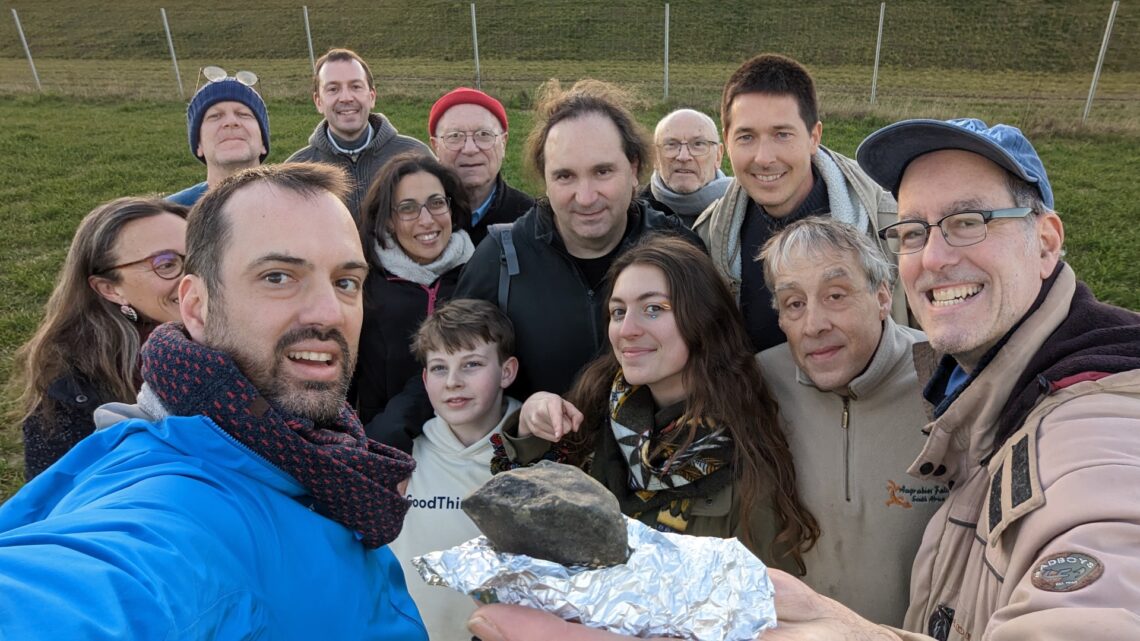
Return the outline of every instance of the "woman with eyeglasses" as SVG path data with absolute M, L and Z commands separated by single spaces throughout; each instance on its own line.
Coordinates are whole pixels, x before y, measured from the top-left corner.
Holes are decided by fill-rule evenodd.
M 117 199 L 96 207 L 81 220 L 37 332 L 16 353 L 12 386 L 18 393 L 17 409 L 21 412 L 25 444 L 25 478 L 33 478 L 65 454 L 74 445 L 94 430 L 93 410 L 101 404 L 114 401 L 134 402 L 140 382 L 138 358 L 140 347 L 157 324 L 180 320 L 177 286 L 183 271 L 187 208 L 160 199 L 130 197 Z
M 820 535 L 816 520 L 798 498 L 794 465 L 786 438 L 777 421 L 777 408 L 761 376 L 735 301 L 707 255 L 680 237 L 660 234 L 651 236 L 617 258 L 609 270 L 608 335 L 611 348 L 584 368 L 565 399 L 546 392 L 535 393 L 523 405 L 517 426 L 508 424 L 492 467 L 499 470 L 530 464 L 542 458 L 579 465 L 617 496 L 622 512 L 657 529 L 701 536 L 736 537 L 767 564 L 804 573 L 803 555 Z
M 360 418 L 366 424 L 384 409 L 389 399 L 401 391 L 411 378 L 420 376 L 421 368 L 410 351 L 411 338 L 427 315 L 452 296 L 460 271 L 473 254 L 473 243 L 464 228 L 472 215 L 460 178 L 432 157 L 414 153 L 397 156 L 384 165 L 369 188 L 361 207 L 361 238 L 370 268 L 364 291 L 364 315 L 354 386 L 356 403 Z

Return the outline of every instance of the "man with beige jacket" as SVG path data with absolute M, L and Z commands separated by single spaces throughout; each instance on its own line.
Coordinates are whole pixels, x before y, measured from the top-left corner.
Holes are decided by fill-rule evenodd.
M 909 471 L 920 479 L 944 479 L 953 489 L 929 525 L 914 563 L 909 606 L 902 630 L 875 625 L 775 571 L 781 627 L 766 639 L 842 638 L 1001 641 L 1009 639 L 1139 639 L 1140 630 L 1140 314 L 1098 302 L 1062 260 L 1063 230 L 1043 164 L 1028 140 L 1014 127 L 964 120 L 907 120 L 877 131 L 861 144 L 857 158 L 870 175 L 897 193 L 901 220 L 881 232 L 891 250 L 899 254 L 900 276 L 911 307 L 937 353 L 925 355 L 934 368 L 923 394 L 935 409 L 926 444 Z
M 779 626 L 764 633 L 763 640 L 821 639 L 978 641 L 1095 639 L 1130 640 L 1140 639 L 1140 315 L 1098 302 L 1061 259 L 1064 232 L 1043 165 L 1030 143 L 1016 128 L 970 120 L 908 120 L 883 128 L 864 141 L 856 155 L 870 175 L 897 194 L 901 221 L 882 233 L 899 258 L 900 276 L 910 305 L 935 351 L 918 357 L 933 366 L 924 394 L 935 408 L 926 443 L 909 471 L 920 479 L 941 478 L 953 487 L 928 527 L 913 566 L 909 608 L 902 629 L 876 625 L 786 574 L 772 569 Z M 608 638 L 535 612 L 509 606 L 488 606 L 477 611 L 468 625 L 484 641 L 539 638 L 556 630 L 560 638 L 580 641 Z

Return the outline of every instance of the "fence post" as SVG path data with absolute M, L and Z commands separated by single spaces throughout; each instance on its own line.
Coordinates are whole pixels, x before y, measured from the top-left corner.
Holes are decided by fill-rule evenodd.
M 184 91 L 181 77 L 170 30 L 167 15 L 164 8 L 160 8 L 162 18 L 169 50 L 172 60 L 175 74 L 178 85 L 180 98 L 184 98 Z
M 879 69 L 881 47 L 885 14 L 886 2 L 881 2 L 874 63 L 870 103 L 872 106 L 876 104 L 877 86 L 877 80 Z
M 1119 5 L 1119 0 L 1114 0 L 1110 13 L 1103 38 L 1089 92 L 1082 118 L 1082 125 L 1086 122 L 1090 112 L 1100 74 L 1101 72 L 1115 18 Z
M 18 32 L 22 44 L 31 69 L 36 86 L 38 91 L 42 93 L 42 88 L 38 73 L 35 67 L 33 58 L 20 22 L 16 9 L 12 8 L 11 10 Z
M 668 101 L 669 93 L 669 61 L 670 57 L 669 46 L 670 24 L 670 5 L 667 1 L 665 5 L 664 32 L 664 58 L 663 99 Z
M 473 50 L 475 70 L 475 80 L 476 88 L 481 90 L 481 73 L 478 46 L 476 10 L 476 6 L 474 2 L 470 2 L 471 24 L 471 29 L 473 45 Z
M 311 66 L 315 74 L 316 72 L 315 61 L 313 45 L 312 41 L 308 9 L 307 6 L 303 6 L 303 14 L 305 30 Z

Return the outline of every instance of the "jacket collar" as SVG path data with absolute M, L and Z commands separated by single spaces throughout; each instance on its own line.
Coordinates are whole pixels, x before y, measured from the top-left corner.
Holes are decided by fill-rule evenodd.
M 554 221 L 554 213 L 547 198 L 540 198 L 535 204 L 528 216 L 533 216 L 536 240 L 540 241 L 565 254 L 569 255 L 568 251 Z M 638 236 L 631 231 L 645 225 L 647 205 L 641 199 L 633 199 L 627 212 L 627 225 L 626 232 L 619 243 L 619 247 L 629 243 L 629 238 Z
M 1069 303 L 1076 289 L 1075 273 L 1065 264 L 1039 307 L 1025 318 L 994 353 L 989 361 L 927 427 L 928 438 L 923 450 L 908 472 L 919 478 L 932 478 L 931 471 L 943 466 L 947 474 L 936 480 L 956 479 L 968 470 L 964 467 L 977 465 L 992 453 L 999 415 L 1018 377 L 1047 338 L 1064 320 L 1069 312 Z
M 883 329 L 879 344 L 865 370 L 850 381 L 845 393 L 855 401 L 864 395 L 869 395 L 891 376 L 901 360 L 909 358 L 913 346 L 917 340 L 924 340 L 917 337 L 918 333 L 898 325 L 888 316 L 883 324 Z M 809 386 L 816 387 L 810 378 L 797 366 L 796 370 L 797 382 Z
M 371 113 L 369 117 L 369 123 L 374 131 L 372 139 L 361 153 L 365 154 L 374 152 L 394 138 L 398 133 L 396 129 L 382 113 Z M 329 137 L 327 120 L 322 119 L 318 124 L 309 138 L 309 144 L 327 154 L 334 155 L 342 155 L 340 151 L 333 145 Z

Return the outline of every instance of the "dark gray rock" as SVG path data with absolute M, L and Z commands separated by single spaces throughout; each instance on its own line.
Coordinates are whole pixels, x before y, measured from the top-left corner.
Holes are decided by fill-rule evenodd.
M 601 484 L 576 467 L 542 460 L 535 465 L 498 474 L 463 500 L 462 508 L 498 551 L 527 555 L 567 565 L 602 567 L 623 563 L 629 558 L 626 522 L 616 498 Z

